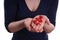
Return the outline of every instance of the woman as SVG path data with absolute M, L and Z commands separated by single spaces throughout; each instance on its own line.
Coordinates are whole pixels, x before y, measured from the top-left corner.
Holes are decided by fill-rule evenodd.
M 52 30 L 53 32 L 53 30 L 55 26 L 56 12 L 57 10 L 58 0 L 4 0 L 5 16 L 5 26 L 8 31 L 8 32 L 13 33 L 14 33 L 13 36 L 12 40 L 48 40 L 48 36 L 47 33 L 50 33 Z M 37 25 L 32 23 L 34 23 L 33 20 L 36 20 L 34 19 L 38 18 L 42 16 L 43 17 L 42 20 L 41 26 L 39 22 L 38 26 L 35 26 Z M 41 19 L 40 18 L 40 20 L 41 20 Z

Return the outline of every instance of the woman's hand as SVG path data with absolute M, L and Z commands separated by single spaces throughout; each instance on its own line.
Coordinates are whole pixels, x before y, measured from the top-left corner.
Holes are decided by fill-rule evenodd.
M 51 23 L 50 22 L 47 16 L 43 15 L 38 15 L 33 18 L 26 18 L 24 22 L 25 26 L 26 27 L 28 31 L 35 32 L 39 32 L 37 33 L 42 32 L 44 31 L 49 33 L 50 32 L 54 29 L 54 25 Z
M 26 18 L 24 22 L 25 27 L 28 31 L 35 32 L 37 31 L 35 30 L 31 27 L 31 23 L 33 19 L 34 18 Z
M 34 17 L 32 21 L 31 27 L 37 31 L 35 32 L 43 32 L 43 27 L 45 23 L 45 19 L 46 20 L 44 16 L 45 15 L 38 15 Z
M 39 28 L 40 25 L 37 26 L 32 24 L 33 22 L 32 22 L 35 18 L 27 18 L 25 19 L 24 24 L 28 31 L 31 31 L 31 32 L 42 32 L 43 31 L 43 29 L 41 29 L 39 30 L 38 28 Z M 34 27 L 36 27 L 35 29 Z M 33 26 L 32 26 L 33 25 Z M 37 30 L 38 29 L 38 30 Z M 41 31 L 40 31 L 41 30 Z
M 43 27 L 45 32 L 50 33 L 52 30 L 53 32 L 54 26 L 53 24 L 52 24 L 47 16 L 44 16 L 46 20 L 44 26 L 45 27 Z

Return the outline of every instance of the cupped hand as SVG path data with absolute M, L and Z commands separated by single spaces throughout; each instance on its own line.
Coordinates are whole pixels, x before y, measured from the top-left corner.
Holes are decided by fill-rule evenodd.
M 31 24 L 33 29 L 37 30 L 35 31 L 38 32 L 43 32 L 43 28 L 46 20 L 45 15 L 38 15 L 34 17 Z
M 28 31 L 35 32 L 43 32 L 45 30 L 43 28 L 46 22 L 48 25 L 50 22 L 47 16 L 43 15 L 38 15 L 33 18 L 26 18 L 24 22 L 25 26 L 26 27 Z

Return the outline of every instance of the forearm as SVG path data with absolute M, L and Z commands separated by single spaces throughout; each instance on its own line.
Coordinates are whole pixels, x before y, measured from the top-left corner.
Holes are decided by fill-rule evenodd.
M 11 32 L 15 32 L 19 31 L 23 29 L 25 25 L 24 24 L 24 20 L 26 19 L 22 20 L 10 23 L 8 26 L 8 28 L 10 31 Z
M 49 26 L 46 22 L 44 26 L 44 31 L 48 33 L 52 32 L 54 28 L 54 25 L 51 23 L 49 23 Z

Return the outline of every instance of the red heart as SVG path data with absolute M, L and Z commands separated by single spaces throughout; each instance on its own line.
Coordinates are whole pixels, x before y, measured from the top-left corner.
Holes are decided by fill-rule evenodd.
M 42 19 L 43 17 L 44 16 L 39 16 L 39 19 Z
M 41 18 L 39 21 L 40 23 L 43 22 Z
M 33 23 L 37 25 L 39 24 L 39 21 L 35 19 L 34 21 L 33 19 Z
M 40 24 L 40 26 L 43 21 L 42 20 L 43 16 L 39 16 L 38 18 L 34 18 L 36 19 L 32 21 L 33 23 L 37 25 Z
M 42 22 L 42 20 L 43 16 L 39 16 L 39 18 L 35 18 L 35 20 L 33 20 L 33 23 L 37 25 Z

